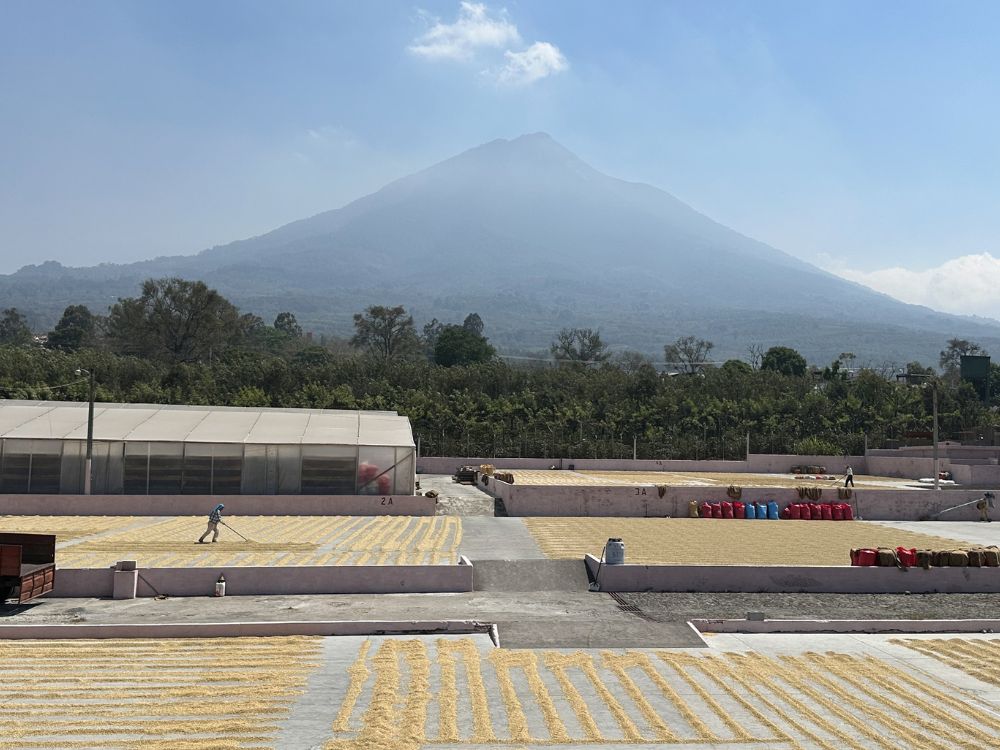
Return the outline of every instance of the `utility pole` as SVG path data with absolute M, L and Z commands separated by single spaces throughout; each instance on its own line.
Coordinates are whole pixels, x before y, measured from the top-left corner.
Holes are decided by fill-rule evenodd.
M 633 461 L 637 460 L 637 439 L 636 435 L 633 435 Z
M 937 381 L 932 381 L 933 426 L 933 455 L 934 489 L 939 491 L 939 477 L 940 473 L 939 468 L 939 450 L 938 443 L 939 439 L 938 424 L 938 390 Z
M 95 387 L 95 377 L 93 371 L 81 368 L 76 370 L 76 374 L 87 374 L 89 378 L 89 394 L 86 450 L 85 462 L 84 491 L 84 495 L 91 495 L 92 491 L 92 460 L 94 417 Z

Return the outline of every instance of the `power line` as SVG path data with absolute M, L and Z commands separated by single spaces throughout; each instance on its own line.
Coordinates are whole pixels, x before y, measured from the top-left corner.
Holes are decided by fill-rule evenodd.
M 53 391 L 69 387 L 75 385 L 88 382 L 89 381 L 85 378 L 79 380 L 53 386 L 39 385 L 22 386 L 26 388 Z M 8 387 L 3 388 L 8 392 L 11 392 L 15 389 Z

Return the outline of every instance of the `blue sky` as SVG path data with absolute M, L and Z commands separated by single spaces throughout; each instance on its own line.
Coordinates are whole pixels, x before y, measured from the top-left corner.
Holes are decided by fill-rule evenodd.
M 660 186 L 723 223 L 817 264 L 900 296 L 952 311 L 1000 315 L 993 291 L 1000 282 L 1000 59 L 1000 2 L 848 2 L 524 2 L 487 3 L 431 2 L 8 2 L 0 23 L 0 273 L 50 258 L 75 266 L 191 252 L 268 230 L 285 222 L 342 205 L 392 179 L 494 138 L 544 130 L 604 172 Z

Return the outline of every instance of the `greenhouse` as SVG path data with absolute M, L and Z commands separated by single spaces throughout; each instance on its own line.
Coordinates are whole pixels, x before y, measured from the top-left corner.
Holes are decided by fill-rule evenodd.
M 413 494 L 415 479 L 415 448 L 409 420 L 393 412 L 96 403 L 94 412 L 92 494 L 187 494 L 364 495 Z M 0 493 L 77 494 L 83 493 L 88 415 L 88 403 L 0 400 Z

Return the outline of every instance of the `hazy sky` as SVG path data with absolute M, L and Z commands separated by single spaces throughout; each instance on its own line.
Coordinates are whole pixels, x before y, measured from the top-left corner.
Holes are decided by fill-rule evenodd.
M 493 138 L 544 130 L 604 172 L 660 186 L 723 223 L 819 265 L 902 297 L 952 311 L 1000 315 L 1000 240 L 1000 2 L 974 2 L 593 2 L 579 0 L 495 3 L 423 2 L 7 2 L 0 13 L 0 273 L 51 258 L 73 266 L 194 252 L 344 204 L 392 179 Z

